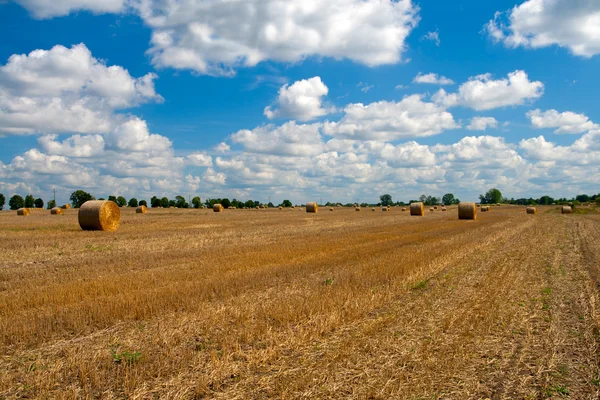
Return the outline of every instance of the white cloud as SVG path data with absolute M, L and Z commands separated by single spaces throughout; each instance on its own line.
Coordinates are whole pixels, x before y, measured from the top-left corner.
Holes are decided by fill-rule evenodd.
M 201 152 L 194 152 L 186 157 L 187 163 L 194 166 L 203 167 L 209 167 L 213 165 L 212 157 L 211 156 Z
M 553 133 L 562 134 L 576 134 L 591 130 L 600 128 L 597 124 L 595 124 L 585 115 L 567 111 L 560 113 L 553 109 L 542 112 L 540 109 L 535 109 L 526 114 L 535 128 L 557 128 Z
M 424 36 L 422 36 L 421 40 L 427 40 L 432 41 L 434 42 L 436 46 L 440 46 L 440 42 L 439 33 L 436 29 L 436 31 L 431 31 L 427 32 Z
M 431 73 L 425 74 L 418 73 L 418 74 L 413 80 L 414 83 L 437 84 L 435 85 L 450 85 L 454 84 L 454 81 L 444 76 L 439 76 L 435 73 Z
M 487 31 L 493 40 L 504 43 L 508 47 L 515 48 L 521 46 L 528 48 L 539 48 L 557 45 L 568 49 L 577 56 L 590 57 L 600 53 L 600 2 L 591 0 L 528 0 L 507 12 L 508 19 L 505 23 L 504 13 L 497 12 L 494 17 L 486 26 Z
M 344 110 L 345 114 L 339 122 L 325 122 L 324 127 L 324 133 L 333 136 L 341 136 L 354 139 L 389 141 L 436 135 L 447 129 L 454 129 L 459 127 L 452 115 L 443 108 L 435 104 L 422 101 L 422 95 L 410 95 L 397 102 L 382 101 L 364 105 L 360 103 L 347 105 Z
M 60 16 L 64 16 L 76 11 L 83 10 L 89 11 L 97 14 L 106 13 L 117 13 L 123 11 L 127 0 L 17 0 L 15 1 L 28 10 L 35 18 L 42 19 Z
M 450 107 L 459 105 L 471 108 L 480 111 L 509 106 L 521 105 L 541 97 L 544 91 L 544 86 L 542 82 L 536 81 L 530 81 L 527 74 L 524 71 L 518 70 L 508 74 L 506 79 L 493 80 L 490 74 L 479 75 L 471 78 L 466 82 L 461 84 L 457 93 L 448 93 L 442 89 L 432 96 L 432 100 L 437 103 L 446 107 Z
M 552 162 L 563 167 L 569 167 L 575 165 L 581 165 L 585 166 L 592 165 L 596 166 L 600 165 L 600 130 L 594 130 L 585 134 L 570 146 L 561 146 L 548 141 L 542 135 L 536 138 L 524 139 L 520 141 L 519 148 L 525 151 L 525 154 L 532 159 L 541 161 Z M 585 176 L 591 179 L 590 174 L 586 172 Z
M 6 65 L 0 66 L 0 132 L 12 134 L 24 134 L 58 132 L 103 133 L 111 130 L 121 123 L 125 116 L 114 114 L 115 110 L 129 108 L 148 102 L 162 101 L 162 97 L 155 92 L 154 85 L 155 74 L 150 73 L 140 78 L 134 78 L 121 66 L 108 66 L 94 57 L 83 43 L 69 48 L 58 45 L 49 50 L 36 50 L 26 55 L 12 55 Z
M 259 127 L 252 130 L 241 130 L 232 135 L 232 142 L 244 145 L 245 150 L 250 152 L 292 156 L 308 156 L 318 154 L 323 151 L 324 146 L 321 139 L 320 130 L 321 124 L 312 124 L 298 125 L 294 120 L 277 127 L 270 125 Z
M 119 126 L 113 131 L 105 135 L 106 147 L 110 150 L 129 152 L 142 152 L 160 154 L 166 151 L 170 151 L 172 143 L 169 139 L 163 136 L 149 133 L 147 125 L 145 121 L 138 118 L 133 118 Z
M 298 62 L 310 56 L 331 57 L 337 59 L 348 59 L 370 66 L 396 63 L 400 61 L 405 47 L 405 40 L 419 20 L 417 7 L 409 0 L 317 0 L 308 2 L 301 0 L 278 1 L 274 0 L 249 0 L 244 2 L 218 1 L 203 2 L 195 1 L 173 2 L 169 1 L 139 0 L 136 5 L 137 10 L 146 24 L 153 30 L 149 53 L 156 67 L 171 67 L 179 69 L 190 69 L 202 74 L 225 75 L 232 74 L 234 69 L 241 66 L 250 67 L 262 61 Z
M 58 135 L 44 135 L 39 138 L 38 142 L 41 148 L 46 154 L 79 158 L 80 157 L 91 157 L 98 156 L 103 153 L 105 145 L 104 138 L 100 135 L 74 135 L 66 139 L 62 142 L 57 141 Z
M 307 121 L 327 114 L 330 110 L 322 108 L 322 98 L 328 94 L 328 89 L 318 76 L 312 78 L 294 82 L 291 86 L 285 85 L 280 88 L 277 101 L 278 108 L 273 110 L 269 106 L 264 109 L 264 113 L 269 119 L 280 118 L 286 118 L 295 119 L 301 121 Z
M 485 131 L 488 127 L 495 129 L 498 127 L 498 122 L 495 118 L 491 117 L 473 117 L 470 123 L 467 127 L 468 130 L 475 131 L 475 130 L 480 131 Z
M 212 148 L 215 149 L 213 150 L 219 153 L 225 153 L 229 151 L 230 151 L 230 147 L 227 143 L 223 142 L 222 142 Z

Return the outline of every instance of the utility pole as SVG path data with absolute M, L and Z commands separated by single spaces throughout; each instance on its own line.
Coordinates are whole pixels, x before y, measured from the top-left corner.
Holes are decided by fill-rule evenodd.
M 53 194 L 54 204 L 56 207 L 56 190 L 54 186 L 53 190 Z

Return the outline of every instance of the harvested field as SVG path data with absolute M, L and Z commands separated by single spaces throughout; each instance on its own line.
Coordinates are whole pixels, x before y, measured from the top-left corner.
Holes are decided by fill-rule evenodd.
M 456 208 L 414 219 L 407 213 L 357 213 L 351 208 L 340 208 L 333 213 L 283 213 L 276 210 L 233 210 L 150 209 L 142 219 L 127 207 L 121 210 L 121 223 L 117 232 L 81 231 L 77 221 L 77 210 L 64 210 L 64 217 L 33 213 L 28 219 L 11 212 L 0 213 L 0 398 L 173 398 L 264 399 L 268 398 L 347 399 L 494 399 L 566 397 L 596 400 L 600 394 L 600 310 L 600 213 L 562 215 L 558 207 L 537 207 L 537 218 L 523 218 L 523 207 L 500 206 L 471 220 L 458 220 Z

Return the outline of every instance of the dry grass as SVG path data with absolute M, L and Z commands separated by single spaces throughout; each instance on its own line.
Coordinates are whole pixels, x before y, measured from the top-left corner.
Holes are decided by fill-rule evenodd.
M 63 219 L 40 213 L 24 220 L 12 212 L 0 212 L 0 363 L 0 398 L 221 398 L 225 399 L 300 398 L 380 399 L 397 398 L 543 398 L 567 392 L 574 399 L 595 399 L 598 395 L 598 279 L 600 275 L 600 215 L 562 215 L 539 208 L 539 218 L 522 219 L 522 208 L 501 206 L 473 221 L 459 221 L 453 213 L 433 213 L 424 218 L 411 218 L 408 213 L 356 213 L 350 208 L 323 214 L 242 211 L 216 214 L 209 210 L 158 209 L 139 219 L 132 208 L 123 210 L 120 230 L 113 232 L 83 232 L 77 224 L 77 210 L 66 210 Z

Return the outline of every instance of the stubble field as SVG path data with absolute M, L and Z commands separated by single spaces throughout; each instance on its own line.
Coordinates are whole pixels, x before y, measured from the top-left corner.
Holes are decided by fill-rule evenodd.
M 136 215 L 132 209 L 123 209 L 120 229 L 113 233 L 80 231 L 76 210 L 68 210 L 63 217 L 35 210 L 30 217 L 19 217 L 13 212 L 0 211 L 0 399 L 29 398 L 294 399 L 298 398 L 377 399 L 494 399 L 566 397 L 597 400 L 600 393 L 599 342 L 600 214 L 562 215 L 552 207 L 538 207 L 538 215 L 526 215 L 523 207 L 502 206 L 478 215 L 478 221 L 458 221 L 456 207 L 415 218 L 395 207 L 389 212 L 335 208 L 310 214 L 296 210 L 226 210 L 221 214 L 206 210 L 151 210 L 145 215 Z

